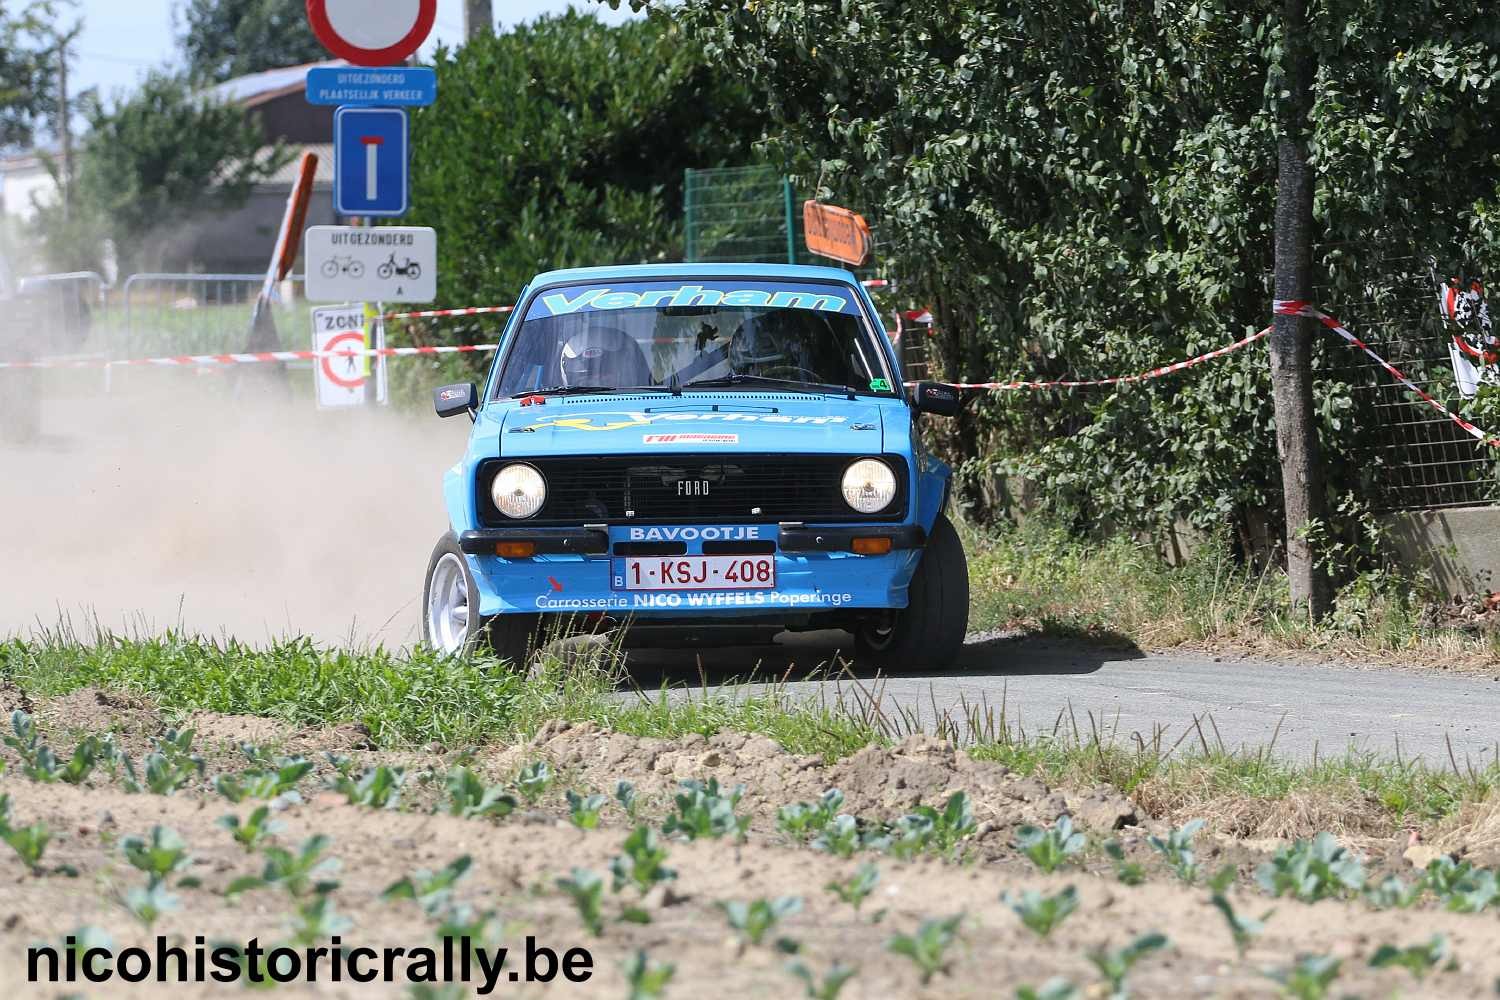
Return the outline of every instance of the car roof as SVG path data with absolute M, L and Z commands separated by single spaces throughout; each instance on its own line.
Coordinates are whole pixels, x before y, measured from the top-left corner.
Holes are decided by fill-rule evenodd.
M 668 264 L 624 265 L 565 269 L 545 272 L 536 276 L 530 284 L 536 286 L 585 282 L 618 281 L 681 277 L 700 278 L 741 278 L 828 281 L 857 285 L 859 281 L 853 273 L 841 268 L 779 263 L 672 263 Z

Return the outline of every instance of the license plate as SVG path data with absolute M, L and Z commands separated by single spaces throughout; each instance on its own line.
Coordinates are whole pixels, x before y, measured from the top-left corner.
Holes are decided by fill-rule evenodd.
M 735 590 L 740 589 L 770 590 L 775 588 L 776 574 L 775 556 L 770 555 L 746 556 L 708 556 L 632 557 L 616 560 L 616 589 L 631 591 Z

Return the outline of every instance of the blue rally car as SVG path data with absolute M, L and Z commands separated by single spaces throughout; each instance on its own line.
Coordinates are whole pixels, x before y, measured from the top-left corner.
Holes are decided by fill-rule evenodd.
M 925 450 L 918 430 L 922 414 L 957 414 L 960 393 L 938 382 L 904 386 L 899 362 L 865 290 L 847 270 L 802 266 L 681 264 L 565 270 L 541 274 L 522 292 L 483 390 L 461 383 L 434 391 L 439 416 L 470 415 L 474 423 L 466 454 L 444 477 L 450 531 L 439 540 L 428 567 L 423 604 L 424 637 L 436 649 L 453 652 L 487 640 L 499 656 L 521 665 L 552 628 L 571 622 L 624 626 L 632 644 L 735 643 L 785 630 L 843 629 L 853 634 L 860 662 L 914 667 L 947 665 L 960 651 L 968 622 L 968 580 L 964 550 L 946 515 L 951 470 Z

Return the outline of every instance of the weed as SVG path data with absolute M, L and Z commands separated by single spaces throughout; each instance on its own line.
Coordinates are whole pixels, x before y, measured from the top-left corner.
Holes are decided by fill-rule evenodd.
M 271 835 L 282 829 L 282 824 L 270 818 L 270 810 L 268 806 L 262 805 L 252 811 L 248 817 L 242 821 L 238 815 L 230 814 L 221 817 L 216 821 L 218 825 L 229 831 L 236 842 L 248 853 L 252 853 Z
M 503 928 L 502 921 L 494 910 L 478 911 L 465 903 L 448 906 L 442 912 L 437 932 L 438 939 L 451 939 L 457 942 L 468 942 L 468 947 L 492 943 L 500 938 Z
M 213 783 L 216 791 L 232 803 L 239 803 L 248 798 L 271 800 L 286 796 L 290 802 L 301 799 L 296 790 L 296 785 L 313 770 L 313 763 L 300 757 L 276 759 L 266 770 L 250 770 L 237 775 L 223 774 L 216 776 Z
M 165 884 L 155 882 L 145 887 L 136 886 L 129 889 L 117 899 L 121 905 L 145 927 L 148 932 L 162 915 L 177 909 L 178 899 L 167 892 Z
M 917 966 L 921 981 L 925 985 L 939 972 L 948 974 L 950 961 L 945 955 L 956 939 L 959 927 L 963 919 L 963 913 L 946 918 L 934 918 L 923 921 L 913 935 L 897 934 L 890 938 L 887 944 L 887 950 L 893 953 L 906 956 Z
M 810 843 L 813 849 L 830 853 L 842 858 L 849 858 L 863 845 L 858 822 L 855 817 L 845 814 L 840 814 Z
M 1110 839 L 1103 844 L 1103 848 L 1107 855 L 1111 858 L 1116 875 L 1120 882 L 1126 885 L 1135 886 L 1143 884 L 1147 878 L 1144 866 L 1135 862 L 1128 861 L 1122 847 L 1116 839 Z
M 0 826 L 0 838 L 12 848 L 20 859 L 35 874 L 41 874 L 40 863 L 51 837 L 50 831 L 46 824 L 40 822 L 24 827 L 13 827 L 8 822 Z
M 1250 943 L 1264 931 L 1265 923 L 1274 911 L 1268 910 L 1257 920 L 1238 913 L 1221 890 L 1211 896 L 1210 902 L 1224 917 L 1229 928 L 1238 953 L 1242 959 Z
M 1341 960 L 1330 956 L 1303 955 L 1298 957 L 1295 964 L 1289 968 L 1265 970 L 1265 975 L 1282 985 L 1282 995 L 1299 1000 L 1325 1000 L 1334 981 L 1341 971 Z
M 1469 861 L 1457 862 L 1446 856 L 1441 856 L 1431 861 L 1424 873 L 1422 884 L 1441 900 L 1447 909 L 1454 912 L 1471 913 L 1481 912 L 1500 895 L 1500 889 L 1494 872 L 1474 867 Z
M 1071 884 L 1053 896 L 1045 896 L 1034 890 L 1026 890 L 1018 897 L 1012 896 L 1008 891 L 1002 894 L 1002 901 L 1018 915 L 1025 926 L 1044 939 L 1078 908 L 1078 894 Z
M 611 861 L 610 868 L 613 875 L 613 891 L 618 892 L 626 885 L 632 885 L 643 895 L 648 892 L 656 885 L 676 878 L 677 873 L 664 865 L 668 853 L 650 827 L 642 825 L 636 827 L 624 842 L 622 855 L 617 856 Z
M 1432 937 L 1428 943 L 1401 948 L 1388 944 L 1379 947 L 1369 961 L 1370 966 L 1376 968 L 1396 967 L 1405 968 L 1416 978 L 1420 980 L 1435 967 L 1443 966 L 1448 969 L 1456 968 L 1456 959 L 1451 957 L 1447 938 L 1440 933 Z
M 860 865 L 851 877 L 841 881 L 837 880 L 828 882 L 824 887 L 843 902 L 852 905 L 857 913 L 863 902 L 873 891 L 879 880 L 879 870 L 872 864 L 867 862 Z
M 1109 983 L 1112 997 L 1124 997 L 1128 995 L 1125 985 L 1126 976 L 1140 959 L 1167 946 L 1168 940 L 1163 934 L 1153 932 L 1139 937 L 1128 945 L 1114 951 L 1096 950 L 1088 954 L 1088 959 Z
M 133 836 L 125 837 L 121 843 L 122 850 L 129 864 L 148 875 L 148 886 L 154 887 L 165 883 L 169 876 L 192 865 L 192 859 L 182 838 L 172 829 L 158 825 L 153 827 L 148 838 Z
M 574 868 L 570 878 L 556 880 L 556 885 L 570 896 L 588 930 L 597 937 L 603 934 L 602 902 L 604 885 L 601 877 L 586 869 Z
M 539 760 L 523 766 L 517 778 L 515 784 L 530 805 L 534 806 L 551 785 L 553 781 L 552 771 L 547 762 Z
M 820 982 L 808 966 L 800 962 L 790 963 L 787 967 L 789 971 L 803 982 L 808 1000 L 836 1000 L 846 983 L 857 974 L 858 969 L 835 961 Z
M 635 821 L 638 807 L 638 796 L 631 782 L 621 779 L 616 784 L 614 791 L 614 799 L 630 820 Z
M 1376 886 L 1367 886 L 1364 891 L 1365 900 L 1372 906 L 1383 909 L 1395 908 L 1404 910 L 1415 904 L 1424 891 L 1424 883 L 1420 880 L 1409 886 L 1396 875 L 1389 875 Z
M 707 783 L 691 779 L 680 782 L 684 791 L 674 796 L 676 812 L 666 818 L 662 831 L 670 836 L 676 834 L 687 840 L 695 840 L 705 838 L 717 839 L 731 834 L 737 842 L 743 842 L 750 822 L 749 817 L 737 817 L 734 810 L 744 793 L 744 785 L 735 786 L 726 796 L 722 794 L 716 778 L 710 778 Z
M 415 875 L 406 877 L 387 887 L 381 895 L 385 900 L 412 899 L 429 915 L 436 915 L 449 904 L 454 887 L 468 872 L 472 866 L 472 857 L 464 854 L 435 873 L 420 869 Z
M 352 926 L 352 921 L 338 914 L 330 895 L 319 895 L 299 905 L 290 929 L 292 942 L 303 947 L 309 947 L 340 934 Z
M 357 781 L 342 774 L 331 782 L 331 788 L 346 796 L 348 803 L 375 809 L 396 809 L 399 805 L 401 791 L 406 779 L 404 768 L 380 765 L 365 771 Z
M 1086 839 L 1082 832 L 1075 832 L 1069 816 L 1063 815 L 1058 817 L 1052 826 L 1044 829 L 1030 826 L 1022 826 L 1017 832 L 1016 846 L 1042 871 L 1049 874 L 1053 873 L 1071 857 L 1084 850 Z
M 570 815 L 570 820 L 576 828 L 583 830 L 593 830 L 599 826 L 602 811 L 609 798 L 602 794 L 592 794 L 586 797 L 580 795 L 569 789 L 566 794 Z
M 759 945 L 766 934 L 777 926 L 783 918 L 799 912 L 803 904 L 802 898 L 786 896 L 771 900 L 757 899 L 749 902 L 733 901 L 723 901 L 716 904 L 725 915 L 730 927 L 736 931 L 744 942 L 751 945 Z
M 814 803 L 801 802 L 781 807 L 777 815 L 777 831 L 801 842 L 805 842 L 814 836 L 823 832 L 836 817 L 844 802 L 843 793 L 837 789 L 829 789 Z
M 675 974 L 676 968 L 674 964 L 652 962 L 644 950 L 637 950 L 622 965 L 629 987 L 628 1000 L 654 1000 L 662 996 L 664 990 Z
M 943 854 L 951 853 L 961 840 L 976 829 L 971 805 L 966 794 L 960 790 L 951 796 L 941 811 L 929 806 L 917 806 L 912 813 L 900 818 L 883 839 L 885 849 L 898 859 L 907 860 L 929 850 L 935 850 Z
M 465 766 L 458 766 L 449 771 L 446 781 L 446 789 L 448 793 L 448 814 L 468 819 L 490 816 L 500 818 L 510 815 L 517 806 L 517 800 L 500 785 L 486 785 L 477 773 Z
M 1256 879 L 1265 891 L 1275 897 L 1290 895 L 1299 900 L 1309 902 L 1331 897 L 1341 897 L 1362 888 L 1365 876 L 1361 862 L 1340 845 L 1330 833 L 1320 833 L 1311 841 L 1299 841 L 1278 851 L 1272 859 L 1257 868 Z
M 1049 980 L 1040 987 L 1033 987 L 1026 985 L 1019 987 L 1016 992 L 1016 1000 L 1074 1000 L 1078 995 L 1077 988 L 1067 981 L 1059 977 Z
M 1199 868 L 1192 846 L 1192 842 L 1196 834 L 1207 824 L 1204 819 L 1193 819 L 1181 827 L 1172 829 L 1165 838 L 1152 835 L 1147 838 L 1150 846 L 1166 858 L 1167 862 L 1179 879 L 1190 885 L 1195 883 L 1199 874 Z
M 4 744 L 16 752 L 21 760 L 23 773 L 33 780 L 49 782 L 53 780 L 55 764 L 51 750 L 42 743 L 31 715 L 18 707 L 10 715 L 12 734 L 0 737 Z
M 332 874 L 338 870 L 338 860 L 322 856 L 330 842 L 328 836 L 317 834 L 307 839 L 295 852 L 274 845 L 264 848 L 265 864 L 261 876 L 247 876 L 234 880 L 225 890 L 226 895 L 233 896 L 252 889 L 279 886 L 294 897 L 301 897 L 309 891 L 319 895 L 326 894 L 337 887 L 338 882 L 324 877 Z

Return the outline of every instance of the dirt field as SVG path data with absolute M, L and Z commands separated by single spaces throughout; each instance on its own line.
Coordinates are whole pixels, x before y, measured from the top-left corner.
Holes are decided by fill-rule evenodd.
M 248 767 L 238 743 L 314 759 L 319 767 L 299 783 L 303 801 L 276 805 L 282 828 L 272 842 L 295 848 L 316 832 L 331 838 L 327 853 L 341 862 L 330 900 L 351 925 L 341 931 L 344 946 L 436 946 L 435 924 L 413 900 L 384 900 L 383 889 L 420 869 L 435 871 L 466 854 L 474 865 L 453 891 L 453 900 L 496 911 L 503 925 L 502 943 L 521 950 L 527 934 L 556 951 L 590 948 L 596 972 L 586 984 L 500 982 L 497 995 L 627 996 L 622 961 L 639 949 L 677 969 L 663 996 L 782 997 L 803 994 L 773 938 L 791 938 L 818 979 L 837 961 L 858 969 L 840 997 L 1011 997 L 1019 985 L 1064 976 L 1090 997 L 1107 993 L 1087 956 L 1159 930 L 1171 943 L 1140 960 L 1127 980 L 1135 997 L 1274 996 L 1277 986 L 1261 970 L 1289 966 L 1302 953 L 1342 958 L 1344 970 L 1328 996 L 1487 996 L 1500 973 L 1500 929 L 1493 909 L 1474 915 L 1444 912 L 1428 897 L 1414 910 L 1376 910 L 1362 901 L 1272 901 L 1256 889 L 1250 873 L 1275 845 L 1199 835 L 1199 861 L 1205 874 L 1235 864 L 1239 878 L 1228 896 L 1241 915 L 1273 913 L 1242 959 L 1202 880 L 1191 888 L 1176 879 L 1143 840 L 1164 824 L 1139 825 L 1133 804 L 1108 789 L 1054 790 L 919 737 L 891 750 L 871 748 L 833 766 L 787 754 L 767 739 L 732 735 L 663 742 L 553 724 L 526 745 L 400 754 L 370 751 L 358 727 L 298 732 L 267 720 L 200 714 L 177 722 L 195 727 L 206 773 L 172 795 L 130 794 L 98 771 L 86 787 L 30 782 L 9 750 L 0 792 L 10 796 L 12 825 L 44 822 L 54 834 L 37 875 L 0 845 L 0 978 L 14 985 L 24 974 L 24 949 L 90 925 L 106 930 L 117 949 L 153 940 L 114 898 L 144 879 L 122 856 L 121 839 L 169 825 L 187 844 L 198 887 L 171 888 L 181 907 L 163 915 L 153 933 L 215 941 L 286 942 L 296 906 L 277 887 L 248 891 L 231 903 L 222 895 L 233 880 L 262 871 L 265 853 L 246 854 L 216 822 L 227 813 L 246 818 L 257 803 L 232 804 L 207 787 L 213 775 Z M 735 811 L 751 818 L 746 841 L 662 839 L 678 877 L 645 895 L 609 889 L 609 864 L 632 827 L 621 807 L 610 801 L 596 830 L 571 826 L 565 790 L 610 793 L 619 779 L 634 782 L 639 821 L 660 828 L 679 780 L 709 777 L 749 789 Z M 846 860 L 797 844 L 776 829 L 776 807 L 812 799 L 831 786 L 845 792 L 844 811 L 867 820 L 893 819 L 960 789 L 969 794 L 977 827 L 961 844 L 956 861 L 930 856 L 901 861 L 868 849 Z M 38 704 L 9 688 L 0 709 L 27 708 L 62 755 L 82 733 L 110 731 L 139 763 L 167 722 L 147 703 L 87 690 Z M 528 762 L 549 761 L 555 778 L 538 800 L 503 819 L 463 819 L 443 814 L 443 776 L 462 758 L 487 782 L 511 782 Z M 322 787 L 335 773 L 324 752 L 349 754 L 355 766 L 400 765 L 407 775 L 399 809 L 370 809 Z M 1022 823 L 1046 824 L 1065 811 L 1088 833 L 1090 846 L 1053 875 L 1043 875 L 1012 846 Z M 944 955 L 948 968 L 923 985 L 912 962 L 886 948 L 893 935 L 912 933 L 924 919 L 961 915 L 957 938 Z M 1024 927 L 1000 895 L 1034 889 L 1051 893 L 1076 885 L 1079 909 L 1044 941 Z M 741 944 L 717 903 L 798 896 L 803 903 L 758 945 Z M 1441 932 L 1457 962 L 1418 983 L 1408 971 L 1366 965 L 1381 944 L 1421 945 Z M 604 876 L 602 937 L 592 936 L 557 881 L 579 866 Z M 823 888 L 868 861 L 878 866 L 880 881 L 858 912 Z M 1361 844 L 1373 882 L 1391 870 L 1414 877 L 1399 840 Z M 1113 835 L 1147 872 L 1145 885 L 1124 885 L 1099 845 Z M 376 987 L 281 985 L 283 994 L 353 995 Z M 87 986 L 87 996 L 142 995 L 161 986 Z M 225 987 L 173 986 L 174 996 L 208 995 Z M 61 995 L 72 990 L 28 987 L 8 995 Z M 619 921 L 630 907 L 645 911 L 649 924 Z M 378 987 L 397 996 L 404 984 Z
M 441 473 L 461 456 L 469 423 L 386 413 L 317 412 L 308 398 L 283 399 L 261 390 L 236 390 L 232 376 L 214 371 L 201 377 L 175 372 L 128 373 L 134 380 L 109 397 L 94 392 L 94 373 L 55 373 L 88 380 L 89 394 L 47 400 L 41 441 L 25 446 L 0 444 L 0 547 L 6 565 L 26 570 L 0 574 L 0 635 L 55 625 L 59 621 L 152 633 L 175 627 L 254 641 L 304 633 L 325 642 L 402 644 L 414 640 L 423 575 L 431 548 L 447 522 L 441 504 Z

